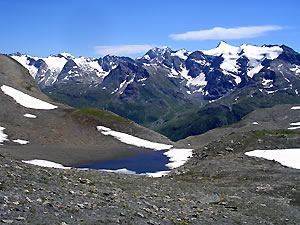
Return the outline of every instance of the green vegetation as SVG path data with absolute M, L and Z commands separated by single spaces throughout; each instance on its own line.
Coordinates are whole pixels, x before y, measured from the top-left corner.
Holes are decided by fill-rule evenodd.
M 131 121 L 122 117 L 119 116 L 109 111 L 96 109 L 97 108 L 80 108 L 82 109 L 78 109 L 78 112 L 83 115 L 90 116 L 94 118 L 103 120 L 108 121 L 115 122 L 126 123 L 130 123 Z
M 186 137 L 200 134 L 217 127 L 221 127 L 226 125 L 231 124 L 237 121 L 236 119 L 230 110 L 230 108 L 223 105 L 214 104 L 205 107 L 196 112 L 192 111 L 159 127 L 155 130 L 163 134 L 171 139 L 171 140 L 176 141 L 182 139 Z
M 275 136 L 290 135 L 299 134 L 299 132 L 298 131 L 286 130 L 273 130 L 271 131 L 263 130 L 261 131 L 256 131 L 255 134 L 255 138 L 257 139 L 261 139 L 265 137 L 266 135 L 271 136 Z
M 32 89 L 34 86 L 30 84 L 27 84 L 25 87 L 25 89 L 29 90 L 27 91 L 32 91 Z

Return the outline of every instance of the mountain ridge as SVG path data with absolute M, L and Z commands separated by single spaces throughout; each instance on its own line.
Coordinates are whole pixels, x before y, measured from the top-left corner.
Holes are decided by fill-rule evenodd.
M 18 55 L 12 56 L 26 66 L 31 71 L 36 72 L 35 79 L 44 93 L 53 99 L 64 102 L 75 107 L 93 107 L 110 110 L 117 114 L 130 119 L 144 126 L 161 131 L 157 128 L 185 114 L 189 111 L 197 112 L 200 108 L 215 102 L 222 102 L 227 101 L 226 105 L 234 118 L 218 124 L 217 126 L 227 125 L 228 121 L 235 121 L 257 107 L 265 107 L 262 103 L 233 113 L 232 108 L 238 102 L 234 99 L 240 97 L 233 93 L 238 92 L 249 97 L 246 92 L 240 91 L 244 89 L 270 99 L 284 91 L 289 100 L 285 101 L 282 94 L 280 103 L 296 103 L 289 98 L 298 99 L 299 95 L 300 54 L 287 46 L 269 45 L 258 46 L 243 44 L 238 47 L 232 46 L 222 41 L 216 48 L 208 50 L 190 52 L 183 49 L 174 51 L 167 47 L 150 49 L 145 55 L 134 60 L 128 57 L 108 56 L 96 59 L 86 57 L 72 58 L 70 54 L 62 55 L 54 59 L 52 55 L 47 59 L 30 58 Z M 226 98 L 231 94 L 237 96 L 234 98 Z M 52 63 L 57 61 L 59 62 L 55 67 Z M 48 60 L 50 66 L 45 65 Z

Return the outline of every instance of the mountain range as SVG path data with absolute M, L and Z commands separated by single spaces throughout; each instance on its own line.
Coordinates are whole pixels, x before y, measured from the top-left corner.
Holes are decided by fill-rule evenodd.
M 98 59 L 87 57 L 75 57 L 67 53 L 63 53 L 45 58 L 34 57 L 24 54 L 16 53 L 9 55 L 28 69 L 42 91 L 53 99 L 75 107 L 92 107 L 109 110 L 149 128 L 156 130 L 174 140 L 178 140 L 193 135 L 197 135 L 213 128 L 230 124 L 236 122 L 256 108 L 270 107 L 278 104 L 299 102 L 300 82 L 300 54 L 287 46 L 265 45 L 260 47 L 244 44 L 238 47 L 232 46 L 222 41 L 215 49 L 190 52 L 184 49 L 174 51 L 167 47 L 155 48 L 149 50 L 145 55 L 134 60 L 127 57 L 107 56 Z

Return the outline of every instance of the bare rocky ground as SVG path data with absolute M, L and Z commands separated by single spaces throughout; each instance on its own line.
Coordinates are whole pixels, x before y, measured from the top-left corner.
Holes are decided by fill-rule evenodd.
M 209 136 L 213 136 L 212 141 L 201 145 L 199 140 L 206 139 L 207 134 L 181 141 L 181 145 L 189 143 L 193 147 L 197 147 L 194 152 L 194 156 L 183 166 L 172 171 L 170 175 L 162 178 L 153 178 L 141 176 L 115 174 L 96 171 L 81 171 L 76 169 L 66 170 L 45 168 L 29 165 L 4 157 L 0 158 L 1 173 L 0 198 L 0 220 L 2 224 L 300 224 L 300 179 L 299 170 L 285 167 L 276 162 L 245 156 L 244 152 L 255 149 L 297 148 L 300 144 L 300 133 L 296 131 L 290 132 L 285 129 L 268 129 L 267 120 L 264 129 L 258 126 L 246 125 L 253 120 L 252 115 L 230 128 L 211 130 Z M 290 114 L 289 119 L 295 121 L 294 116 Z

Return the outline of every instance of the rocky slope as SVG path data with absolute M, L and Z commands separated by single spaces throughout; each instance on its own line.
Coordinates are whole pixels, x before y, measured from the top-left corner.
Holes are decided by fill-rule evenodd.
M 299 215 L 300 205 L 300 189 L 299 170 L 285 167 L 276 162 L 245 156 L 244 152 L 249 150 L 284 147 L 289 148 L 299 147 L 300 141 L 300 134 L 296 131 L 290 132 L 286 129 L 281 129 L 299 117 L 299 110 L 290 110 L 292 105 L 283 105 L 270 109 L 263 109 L 250 114 L 245 120 L 228 128 L 211 129 L 210 134 L 204 134 L 181 141 L 191 145 L 196 148 L 194 155 L 184 166 L 173 171 L 171 175 L 163 178 L 152 178 L 140 176 L 114 174 L 96 171 L 89 171 L 53 169 L 38 167 L 12 160 L 6 157 L 0 157 L 0 190 L 1 198 L 0 223 L 5 224 L 203 224 L 297 224 L 300 219 Z

